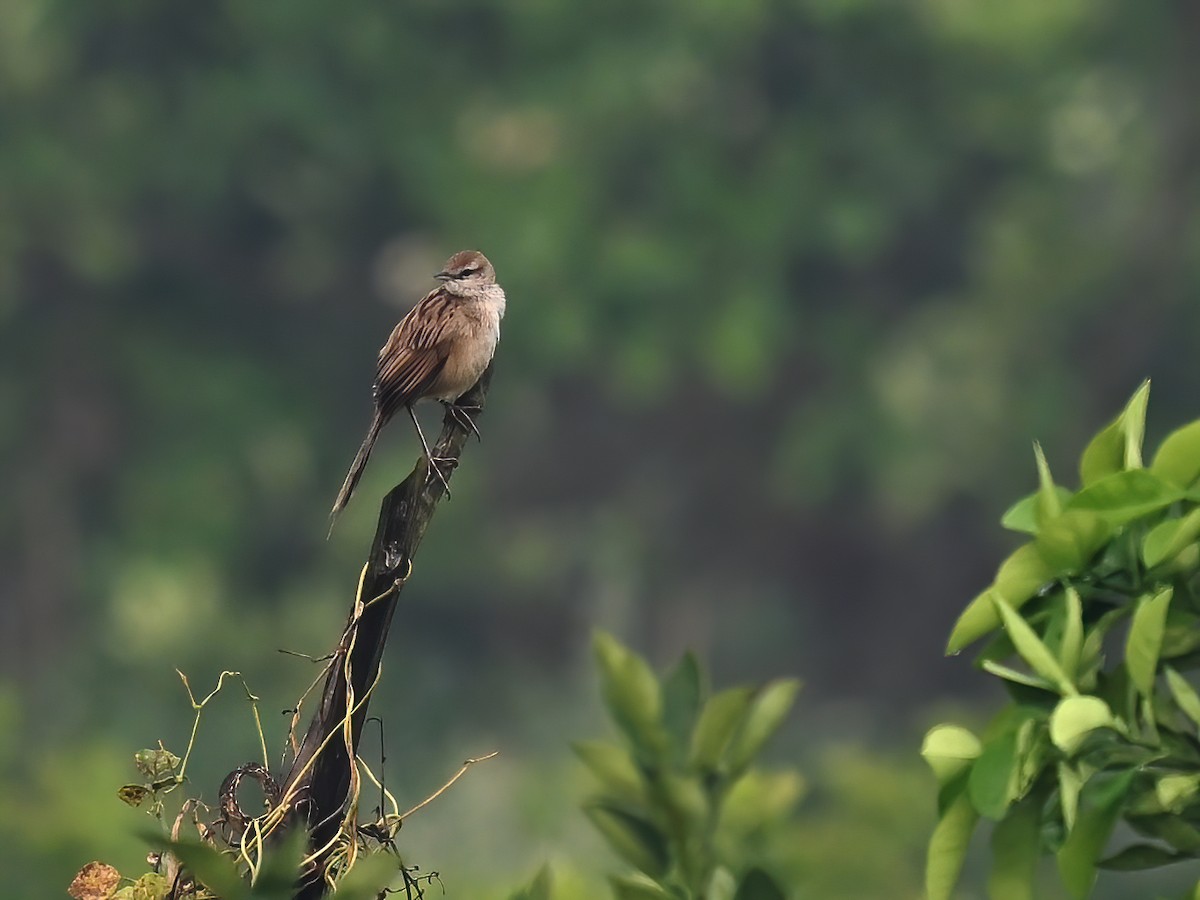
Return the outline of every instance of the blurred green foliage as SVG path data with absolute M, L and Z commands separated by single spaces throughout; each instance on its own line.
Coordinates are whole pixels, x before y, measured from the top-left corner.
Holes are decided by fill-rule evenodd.
M 551 763 L 568 737 L 595 727 L 584 660 L 594 624 L 631 638 L 654 661 L 693 646 L 731 683 L 801 671 L 808 703 L 830 711 L 817 745 L 883 742 L 810 767 L 815 801 L 845 791 L 858 759 L 881 779 L 915 710 L 959 687 L 958 669 L 940 659 L 942 623 L 998 554 L 990 512 L 1026 483 L 1020 453 L 1035 434 L 1050 448 L 1077 446 L 1098 416 L 1149 374 L 1165 421 L 1193 419 L 1200 308 L 1193 300 L 1200 259 L 1192 213 L 1200 177 L 1200 140 L 1193 111 L 1200 33 L 1193 4 L 856 0 L 556 4 L 543 0 L 328 4 L 312 0 L 223 1 L 183 8 L 136 1 L 5 0 L 0 5 L 0 462 L 8 489 L 0 520 L 0 864 L 17 896 L 50 896 L 91 856 L 134 867 L 143 849 L 110 810 L 131 746 L 178 745 L 192 719 L 171 668 L 205 681 L 227 668 L 249 672 L 267 710 L 288 707 L 311 675 L 301 662 L 263 655 L 274 646 L 321 654 L 341 623 L 379 495 L 405 472 L 416 451 L 408 435 L 387 435 L 332 544 L 323 543 L 325 513 L 366 422 L 375 349 L 448 252 L 477 245 L 491 256 L 512 299 L 484 428 L 422 553 L 378 700 L 421 727 L 389 736 L 387 757 L 417 801 L 455 760 L 499 747 L 505 760 L 411 830 L 422 859 L 494 891 L 497 870 L 528 873 L 567 828 L 573 775 Z M 901 767 L 868 812 L 825 810 L 882 858 L 913 862 L 925 823 L 902 803 L 922 777 Z M 203 791 L 258 750 L 234 700 L 210 711 L 229 743 L 189 773 Z M 786 730 L 776 753 L 826 758 Z M 851 861 L 826 897 L 871 879 Z M 287 726 L 268 717 L 263 727 L 275 752 Z
M 770 839 L 768 826 L 797 799 L 796 776 L 788 772 L 748 780 L 751 766 L 789 711 L 800 684 L 794 679 L 781 679 L 758 688 L 738 687 L 711 693 L 706 673 L 694 656 L 687 653 L 670 674 L 659 680 L 644 659 L 602 631 L 594 641 L 606 706 L 621 734 L 622 742 L 590 741 L 575 743 L 574 750 L 600 783 L 601 790 L 586 802 L 583 810 L 614 852 L 637 871 L 632 875 L 618 874 L 609 879 L 618 900 L 663 900 L 695 898 L 710 900 L 782 900 L 785 889 L 756 862 L 747 838 L 757 832 L 762 842 Z M 726 805 L 739 790 L 741 795 L 730 818 Z

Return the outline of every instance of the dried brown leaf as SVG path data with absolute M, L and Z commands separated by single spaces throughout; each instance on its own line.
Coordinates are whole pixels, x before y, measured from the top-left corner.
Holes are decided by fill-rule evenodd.
M 76 900 L 107 900 L 120 881 L 120 873 L 112 866 L 98 861 L 94 861 L 85 865 L 76 876 L 68 888 L 68 894 Z

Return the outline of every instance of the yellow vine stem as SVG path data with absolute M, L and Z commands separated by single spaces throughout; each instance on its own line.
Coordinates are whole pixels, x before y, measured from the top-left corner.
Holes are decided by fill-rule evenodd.
M 327 674 L 330 666 L 326 665 L 316 676 L 297 701 L 293 710 L 291 719 L 289 723 L 288 739 L 293 756 L 297 755 L 300 749 L 295 737 L 295 730 L 299 722 L 301 710 L 304 702 Z M 282 759 L 286 764 L 286 753 Z M 333 659 L 336 655 L 330 655 L 329 660 Z
M 347 715 L 343 718 L 342 727 L 343 742 L 349 769 L 348 801 L 339 832 L 350 838 L 354 833 L 357 821 L 358 804 L 361 791 L 361 780 L 358 769 L 354 762 L 355 757 L 353 741 L 352 716 Z M 347 686 L 347 707 L 354 705 L 354 694 L 351 685 L 353 648 L 358 638 L 356 628 L 344 664 L 344 675 Z M 345 864 L 346 868 L 354 867 L 357 857 L 357 841 L 348 840 Z M 325 871 L 326 880 L 330 881 L 330 868 L 327 864 Z M 359 606 L 359 616 L 365 606 Z
M 247 698 L 250 702 L 262 753 L 264 767 L 269 767 L 269 760 L 265 737 L 258 708 L 259 699 L 250 689 L 243 675 L 239 672 L 226 670 L 221 672 L 216 686 L 202 701 L 197 702 L 187 677 L 180 669 L 176 670 L 188 694 L 195 716 L 185 755 L 180 766 L 178 778 L 182 782 L 186 774 L 187 765 L 194 747 L 203 710 L 208 703 L 222 690 L 226 678 L 236 678 L 241 682 Z
M 368 779 L 383 792 L 385 801 L 390 805 L 392 812 L 388 814 L 384 814 L 381 808 L 381 813 L 385 821 L 392 818 L 400 819 L 398 803 L 391 791 L 386 789 L 378 778 L 373 773 L 367 762 L 360 757 L 356 761 L 366 773 Z
M 249 819 L 243 831 L 238 854 L 247 865 L 250 876 L 251 886 L 256 883 L 261 866 L 261 862 L 263 858 L 264 838 L 259 818 Z M 247 846 L 251 842 L 255 848 L 256 852 L 253 860 L 247 850 Z M 254 832 L 252 840 L 247 840 L 247 834 L 252 831 Z
M 457 773 L 453 776 L 440 788 L 430 796 L 398 817 L 402 821 L 437 799 L 465 774 L 470 767 L 478 763 L 490 760 L 499 755 L 499 751 L 494 751 L 484 756 L 466 759 Z

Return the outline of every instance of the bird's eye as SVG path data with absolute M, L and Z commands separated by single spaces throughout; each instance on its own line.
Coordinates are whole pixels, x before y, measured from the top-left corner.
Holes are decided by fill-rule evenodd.
M 465 278 L 475 274 L 480 270 L 475 267 L 469 267 L 462 270 L 457 277 L 461 279 L 461 278 Z

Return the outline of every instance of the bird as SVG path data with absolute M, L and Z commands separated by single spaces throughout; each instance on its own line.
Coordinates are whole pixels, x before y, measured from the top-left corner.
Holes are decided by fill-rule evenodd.
M 441 284 L 423 297 L 399 322 L 379 352 L 377 370 L 373 386 L 374 410 L 370 425 L 330 512 L 330 530 L 350 499 L 360 479 L 381 429 L 400 410 L 405 408 L 413 422 L 429 467 L 449 494 L 449 487 L 432 454 L 413 409 L 420 400 L 439 400 L 463 427 L 480 436 L 467 410 L 455 404 L 477 382 L 491 362 L 499 340 L 501 323 L 507 300 L 491 262 L 478 250 L 464 250 L 452 255 L 434 277 Z

